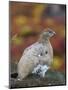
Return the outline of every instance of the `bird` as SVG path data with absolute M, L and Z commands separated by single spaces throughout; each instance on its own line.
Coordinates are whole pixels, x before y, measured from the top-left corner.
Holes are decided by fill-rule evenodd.
M 35 73 L 41 76 L 42 77 L 46 76 L 45 75 L 45 72 L 50 68 L 53 61 L 53 50 L 52 46 L 50 42 L 50 38 L 56 34 L 55 31 L 51 30 L 53 29 L 48 28 L 44 30 L 43 30 L 40 35 L 38 40 L 36 42 L 29 46 L 25 49 L 24 50 L 24 51 L 21 58 L 20 59 L 17 66 L 18 77 L 21 81 L 22 80 L 28 76 L 29 74 L 34 73 Z

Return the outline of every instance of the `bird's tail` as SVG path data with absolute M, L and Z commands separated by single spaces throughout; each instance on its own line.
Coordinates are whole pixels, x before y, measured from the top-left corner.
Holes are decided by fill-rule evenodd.
M 17 78 L 18 77 L 18 73 L 12 73 L 11 76 L 11 78 Z

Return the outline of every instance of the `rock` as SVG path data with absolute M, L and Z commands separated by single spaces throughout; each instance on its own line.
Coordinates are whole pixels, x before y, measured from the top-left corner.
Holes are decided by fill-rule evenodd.
M 11 78 L 10 76 L 10 80 L 9 85 L 10 83 L 9 87 L 12 88 L 22 88 L 33 87 L 37 87 L 50 86 L 63 85 L 67 84 L 66 83 L 65 79 L 65 75 L 63 73 L 55 71 L 48 70 L 45 77 L 43 78 L 40 77 L 40 76 L 33 74 L 30 75 L 21 81 L 17 80 L 17 78 Z

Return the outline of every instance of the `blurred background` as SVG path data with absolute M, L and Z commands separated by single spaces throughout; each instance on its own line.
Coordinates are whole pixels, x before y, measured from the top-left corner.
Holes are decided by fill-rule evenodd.
M 9 12 L 10 18 L 10 34 L 11 36 L 10 41 L 11 51 L 10 49 L 11 53 L 11 62 L 15 63 L 17 64 L 20 59 L 25 48 L 37 41 L 37 40 L 39 37 L 40 32 L 47 28 L 51 28 L 52 29 L 56 32 L 56 36 L 52 38 L 51 38 L 50 42 L 51 41 L 52 46 L 54 50 L 54 60 L 52 66 L 53 69 L 57 71 L 59 71 L 65 73 L 65 31 L 66 33 L 65 28 L 65 19 L 66 7 L 65 5 L 49 4 L 43 4 L 33 3 L 17 2 L 10 2 L 10 8 L 9 10 L 10 14 Z

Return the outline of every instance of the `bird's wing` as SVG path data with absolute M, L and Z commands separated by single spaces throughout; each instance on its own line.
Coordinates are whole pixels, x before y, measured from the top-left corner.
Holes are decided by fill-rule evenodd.
M 30 51 L 32 51 L 30 52 L 34 51 L 34 54 L 38 53 L 43 46 L 43 45 L 37 42 L 33 44 L 28 47 L 24 50 L 23 55 Z

